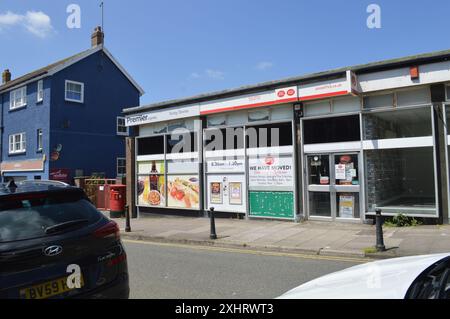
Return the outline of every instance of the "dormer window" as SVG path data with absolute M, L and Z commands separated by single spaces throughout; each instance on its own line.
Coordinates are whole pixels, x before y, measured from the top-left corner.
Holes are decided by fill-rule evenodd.
M 26 86 L 17 89 L 10 92 L 10 110 L 12 110 L 20 108 L 26 106 L 27 102 L 27 91 Z
M 65 100 L 67 101 L 80 103 L 84 103 L 84 83 L 66 80 L 65 83 Z

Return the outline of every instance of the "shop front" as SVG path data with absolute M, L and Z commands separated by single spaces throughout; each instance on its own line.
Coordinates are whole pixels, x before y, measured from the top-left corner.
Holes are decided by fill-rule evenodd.
M 278 219 L 296 221 L 304 219 L 351 222 L 363 222 L 373 218 L 379 208 L 385 216 L 404 215 L 438 221 L 442 218 L 450 220 L 447 212 L 450 205 L 450 135 L 447 129 L 450 118 L 450 71 L 449 55 L 428 55 L 372 64 L 272 82 L 189 98 L 125 110 L 127 125 L 139 127 L 134 157 L 136 164 L 136 206 L 144 210 L 165 209 L 192 210 L 204 215 L 212 208 L 217 212 L 249 218 Z
M 204 140 L 205 184 L 205 208 L 209 210 L 214 207 L 215 211 L 240 214 L 248 218 L 262 218 L 296 220 L 299 214 L 297 203 L 299 198 L 297 190 L 296 177 L 297 166 L 296 162 L 295 127 L 293 119 L 293 106 L 290 102 L 297 102 L 297 87 L 289 87 L 251 95 L 235 99 L 231 99 L 200 104 L 201 113 L 205 115 L 206 127 L 203 132 Z
M 142 211 L 171 209 L 176 210 L 182 210 L 201 211 L 202 207 L 201 168 L 200 153 L 201 147 L 201 124 L 198 128 L 199 105 L 190 105 L 169 110 L 160 110 L 136 115 L 132 118 L 127 118 L 128 124 L 139 123 L 139 134 L 136 138 L 135 157 L 136 187 L 135 191 L 136 205 Z
M 6 161 L 1 163 L 1 173 L 3 182 L 7 182 L 13 180 L 16 182 L 27 180 L 48 179 L 45 177 L 49 174 L 46 171 L 46 161 L 44 157 L 40 159 L 34 159 L 15 161 Z
M 437 169 L 433 111 L 429 85 L 415 88 L 372 93 L 354 97 L 344 97 L 304 103 L 305 116 L 301 121 L 303 150 L 305 197 L 304 211 L 309 219 L 347 220 L 362 221 L 375 214 L 376 209 L 381 209 L 384 215 L 392 215 L 402 214 L 413 217 L 438 218 L 437 183 Z

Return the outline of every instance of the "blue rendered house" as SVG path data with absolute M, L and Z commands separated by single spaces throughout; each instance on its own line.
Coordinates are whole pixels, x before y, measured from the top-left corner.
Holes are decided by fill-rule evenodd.
M 75 176 L 88 176 L 94 173 L 103 173 L 109 178 L 115 178 L 125 174 L 125 138 L 128 134 L 124 119 L 121 115 L 123 107 L 139 105 L 140 96 L 144 93 L 140 87 L 114 58 L 103 45 L 104 34 L 98 26 L 92 36 L 92 45 L 90 49 L 50 65 L 13 80 L 8 69 L 3 72 L 0 93 L 1 116 L 0 123 L 0 152 L 2 181 L 6 181 L 12 178 L 16 181 L 27 179 L 51 179 L 71 182 Z

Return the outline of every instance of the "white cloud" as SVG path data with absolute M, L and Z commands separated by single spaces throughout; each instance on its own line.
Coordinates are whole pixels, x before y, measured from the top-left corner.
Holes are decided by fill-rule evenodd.
M 4 14 L 0 14 L 0 29 L 18 24 L 23 20 L 23 16 L 15 14 L 10 11 L 9 11 Z
M 50 35 L 54 30 L 51 23 L 51 19 L 48 15 L 41 11 L 27 11 L 24 15 L 18 14 L 9 11 L 3 14 L 0 14 L 0 30 L 18 26 L 25 28 L 29 32 L 38 37 L 44 38 Z
M 198 73 L 196 72 L 192 72 L 194 73 L 191 73 L 190 78 L 195 79 L 199 78 L 202 76 Z
M 222 71 L 210 69 L 206 69 L 205 72 L 206 76 L 210 78 L 215 79 L 223 80 L 224 78 L 224 73 Z
M 262 62 L 261 62 L 257 64 L 256 69 L 263 71 L 273 67 L 273 63 L 272 62 L 264 61 Z
M 189 77 L 191 79 L 208 78 L 218 80 L 223 80 L 224 78 L 224 72 L 217 70 L 211 69 L 207 69 L 202 72 L 192 72 Z

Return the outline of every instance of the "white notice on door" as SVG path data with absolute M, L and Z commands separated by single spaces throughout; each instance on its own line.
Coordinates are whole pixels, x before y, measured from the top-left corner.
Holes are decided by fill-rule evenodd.
M 346 178 L 346 165 L 344 164 L 337 164 L 339 165 L 335 165 L 335 179 L 338 180 L 345 180 Z

